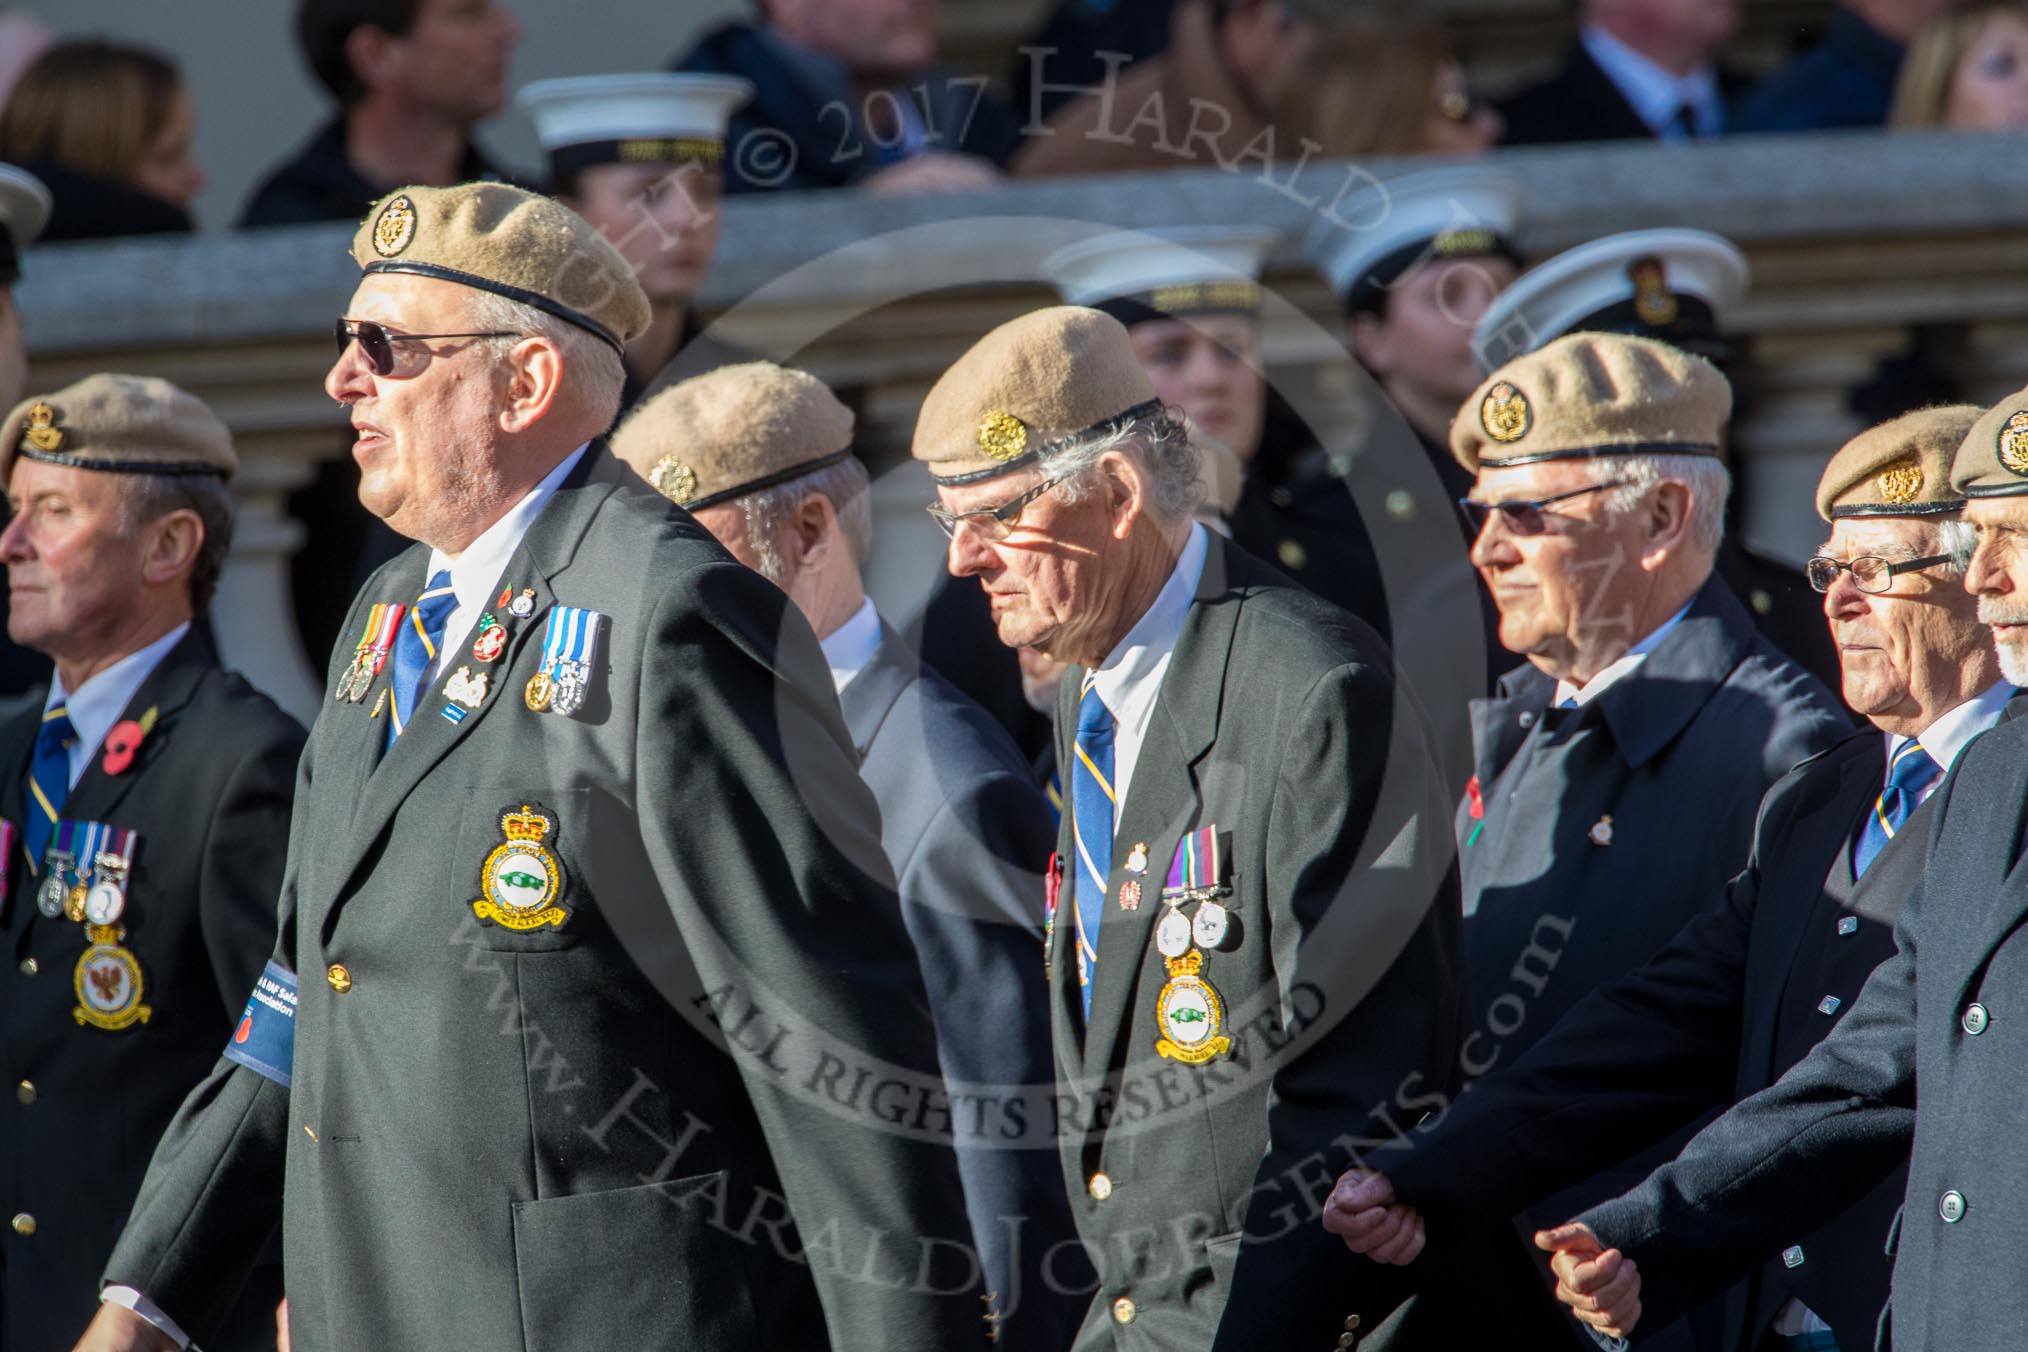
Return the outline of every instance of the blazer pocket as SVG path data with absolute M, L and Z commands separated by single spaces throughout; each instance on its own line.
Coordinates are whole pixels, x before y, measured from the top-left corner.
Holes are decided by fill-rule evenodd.
M 759 1333 L 755 1299 L 738 1238 L 711 1227 L 697 1198 L 724 1190 L 723 1172 L 665 1182 L 512 1204 L 515 1263 L 526 1352 L 602 1352 L 628 1346 L 676 1349 L 756 1346 Z

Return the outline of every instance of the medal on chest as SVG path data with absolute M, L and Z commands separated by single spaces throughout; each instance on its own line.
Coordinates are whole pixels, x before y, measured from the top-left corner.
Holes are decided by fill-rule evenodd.
M 555 903 L 564 889 L 565 875 L 562 865 L 545 843 L 556 822 L 539 807 L 525 803 L 505 810 L 500 820 L 504 840 L 490 852 L 481 868 L 481 896 L 470 903 L 474 915 L 482 922 L 525 933 L 545 926 L 559 928 L 569 919 L 569 909 Z
M 1186 1064 L 1199 1065 L 1231 1051 L 1231 1039 L 1223 1034 L 1224 1004 L 1215 986 L 1204 976 L 1205 950 L 1220 950 L 1236 937 L 1236 925 L 1225 902 L 1233 893 L 1226 879 L 1227 859 L 1215 824 L 1192 832 L 1179 842 L 1162 896 L 1164 912 L 1156 924 L 1155 942 L 1170 977 L 1156 996 L 1157 1054 Z
M 578 607 L 553 606 L 548 614 L 539 669 L 524 688 L 524 703 L 532 712 L 573 716 L 584 704 L 595 667 L 597 649 L 604 616 L 599 612 Z
M 362 702 L 385 663 L 396 639 L 402 619 L 409 607 L 396 603 L 375 603 L 370 610 L 350 666 L 341 676 L 334 691 L 334 701 L 357 703 Z
M 77 1004 L 73 1015 L 78 1024 L 114 1031 L 150 1020 L 153 1010 L 143 1002 L 144 977 L 136 956 L 121 944 L 126 932 L 115 925 L 92 925 L 88 931 L 89 945 L 76 964 L 73 981 Z
M 103 827 L 104 834 L 99 848 L 93 852 L 94 877 L 83 902 L 83 920 L 91 926 L 111 926 L 119 921 L 125 910 L 128 881 L 138 837 L 135 831 Z
M 56 825 L 41 863 L 42 877 L 36 895 L 37 910 L 46 917 L 54 919 L 63 915 L 72 880 L 71 873 L 75 860 L 74 840 L 77 832 L 77 823 L 60 821 Z

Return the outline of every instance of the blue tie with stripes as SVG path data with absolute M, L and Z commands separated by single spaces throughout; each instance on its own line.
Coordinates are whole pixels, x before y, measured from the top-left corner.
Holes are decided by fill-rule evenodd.
M 448 569 L 441 569 L 430 578 L 426 587 L 409 611 L 406 623 L 399 629 L 393 652 L 393 669 L 390 683 L 392 716 L 387 740 L 390 748 L 405 730 L 424 685 L 424 677 L 436 657 L 448 618 L 458 603 Z
M 1910 740 L 1899 749 L 1890 766 L 1885 788 L 1878 798 L 1854 847 L 1853 865 L 1855 876 L 1861 876 L 1899 830 L 1920 802 L 1922 793 L 1943 774 L 1943 769 L 1917 740 Z
M 1116 802 L 1113 787 L 1115 720 L 1097 693 L 1090 674 L 1083 683 L 1071 778 L 1074 846 L 1079 861 L 1072 894 L 1078 953 L 1078 969 L 1083 1011 L 1088 1020 L 1097 958 L 1096 948 L 1110 874 Z
M 68 746 L 77 736 L 65 705 L 59 704 L 45 711 L 33 751 L 29 789 L 30 802 L 25 817 L 23 841 L 32 869 L 40 872 L 44 854 L 69 790 Z

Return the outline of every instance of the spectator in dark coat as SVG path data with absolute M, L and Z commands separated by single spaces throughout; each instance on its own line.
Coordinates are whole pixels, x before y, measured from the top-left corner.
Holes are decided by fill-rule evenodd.
M 295 34 L 306 63 L 341 108 L 295 155 L 272 171 L 254 191 L 238 224 L 251 227 L 334 220 L 356 221 L 387 191 L 404 184 L 446 186 L 466 181 L 503 178 L 470 140 L 471 127 L 503 107 L 508 57 L 522 34 L 518 20 L 497 0 L 298 0 Z
M 1717 55 L 1738 27 L 1738 0 L 1584 0 L 1579 9 L 1580 35 L 1561 68 L 1547 80 L 1524 89 L 1499 106 L 1507 125 L 1507 145 L 1628 139 L 1686 140 L 1713 136 L 1730 129 L 1725 107 L 1734 83 L 1716 67 Z
M 1834 9 L 1821 41 L 1762 82 L 1738 103 L 1733 130 L 1745 132 L 1772 132 L 1880 126 L 1887 122 L 1905 49 L 1925 23 L 1949 9 L 1949 0 L 1846 0 Z
M 893 193 L 966 191 L 990 185 L 1018 143 L 1019 129 L 1014 113 L 989 92 L 984 79 L 958 75 L 937 65 L 936 0 L 759 0 L 759 23 L 731 22 L 708 33 L 671 65 L 677 71 L 739 76 L 754 85 L 755 97 L 734 117 L 729 133 L 728 191 L 799 190 L 852 186 Z

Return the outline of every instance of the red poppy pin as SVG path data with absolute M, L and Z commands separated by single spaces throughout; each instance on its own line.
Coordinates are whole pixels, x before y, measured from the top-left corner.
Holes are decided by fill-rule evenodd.
M 102 769 L 106 774 L 117 776 L 129 769 L 140 746 L 155 724 L 159 710 L 152 706 L 137 720 L 125 720 L 115 725 L 106 736 Z

